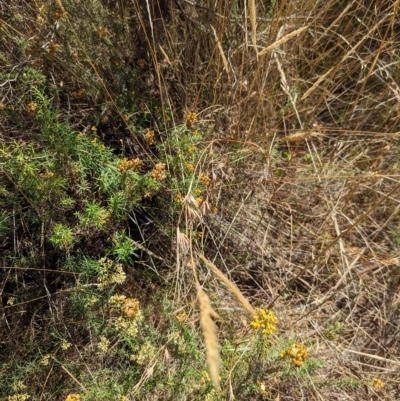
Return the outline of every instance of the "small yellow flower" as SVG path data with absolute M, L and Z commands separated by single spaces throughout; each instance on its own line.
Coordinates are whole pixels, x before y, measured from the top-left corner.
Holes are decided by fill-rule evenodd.
M 94 126 L 92 126 L 91 129 L 92 132 L 96 133 L 97 132 L 97 128 Z
M 78 394 L 69 394 L 65 400 L 66 401 L 80 401 L 80 395 Z
M 132 318 L 127 318 L 123 316 L 120 316 L 115 322 L 115 327 L 118 331 L 122 331 L 128 335 L 135 338 L 139 330 L 139 326 L 143 319 L 143 314 L 142 316 L 140 309 L 137 314 Z
M 129 121 L 130 117 L 128 114 L 123 114 L 123 116 L 122 116 L 124 121 L 126 122 Z
M 14 391 L 17 392 L 22 391 L 26 389 L 26 385 L 22 382 L 24 381 L 19 381 L 14 385 L 12 386 Z
M 77 136 L 78 138 L 82 138 L 84 136 L 83 132 L 79 131 Z
M 135 317 L 137 314 L 139 310 L 139 301 L 136 299 L 130 298 L 126 298 L 123 303 L 121 307 L 121 311 L 129 318 Z
M 196 234 L 199 239 L 203 238 L 204 236 L 204 231 L 198 231 Z
M 152 178 L 157 181 L 162 181 L 166 179 L 165 169 L 166 167 L 165 163 L 157 163 L 154 168 L 150 173 Z
M 377 378 L 373 378 L 371 381 L 371 386 L 378 389 L 382 389 L 384 387 L 384 383 L 379 379 Z
M 98 343 L 98 347 L 101 351 L 105 353 L 107 352 L 109 348 L 110 342 L 106 337 L 102 336 L 100 338 L 100 342 Z
M 209 186 L 211 182 L 211 178 L 205 173 L 203 173 L 205 172 L 201 173 L 199 178 L 202 183 L 205 187 Z
M 98 141 L 96 137 L 92 139 L 91 142 L 91 143 L 95 145 L 97 142 Z
M 119 263 L 115 264 L 110 260 L 105 257 L 99 260 L 99 272 L 97 278 L 98 283 L 100 289 L 104 289 L 107 286 L 111 284 L 121 284 L 125 281 L 126 277 L 126 273 L 124 272 L 122 264 Z
M 154 136 L 155 135 L 154 130 L 147 129 L 147 131 L 145 135 L 145 140 L 148 145 L 154 145 L 155 141 Z
M 204 384 L 210 382 L 211 380 L 207 372 L 208 371 L 203 371 L 202 374 L 202 379 L 201 379 Z
M 190 163 L 186 163 L 185 166 L 186 170 L 190 172 L 194 171 L 195 169 L 194 165 Z
M 263 381 L 258 381 L 257 383 L 259 387 L 260 393 L 264 398 L 267 394 L 266 387 L 266 383 Z
M 44 366 L 48 366 L 49 364 L 49 363 L 51 356 L 50 354 L 46 354 L 48 355 L 44 355 L 40 361 L 40 364 Z
M 308 356 L 307 352 L 307 348 L 302 344 L 300 343 L 296 343 L 293 345 L 287 350 L 280 353 L 280 357 L 283 358 L 286 356 L 290 357 L 293 364 L 297 367 L 301 367 Z
M 116 294 L 111 296 L 108 302 L 111 308 L 120 308 L 122 305 L 126 298 L 126 297 L 127 296 L 123 295 Z
M 27 108 L 26 107 L 28 114 L 33 115 L 35 115 L 37 113 L 38 109 L 38 105 L 37 103 L 32 101 L 33 102 L 28 103 Z
M 195 153 L 197 150 L 198 149 L 194 146 L 192 146 L 188 148 L 188 152 L 191 153 Z
M 182 324 L 186 321 L 188 317 L 186 313 L 184 312 L 180 312 L 182 313 L 177 314 L 175 317 L 177 321 L 181 324 Z
M 15 301 L 16 301 L 16 297 L 10 297 L 7 301 L 7 305 L 11 306 L 14 305 Z
M 149 342 L 147 341 L 140 345 L 139 349 L 137 349 L 135 353 L 130 356 L 130 360 L 134 361 L 141 365 L 143 365 L 154 357 L 157 351 L 156 348 Z
M 119 170 L 123 173 L 130 169 L 136 172 L 140 172 L 143 166 L 144 162 L 137 158 L 128 160 L 125 156 L 120 162 L 118 166 Z
M 104 144 L 102 144 L 101 147 L 101 151 L 104 151 L 106 148 Z
M 71 346 L 72 344 L 66 340 L 64 339 L 63 338 L 61 345 L 61 349 L 64 350 L 68 350 Z
M 256 308 L 257 314 L 253 316 L 253 320 L 250 324 L 254 330 L 261 330 L 263 334 L 268 335 L 272 335 L 276 331 L 276 327 L 278 320 L 276 316 L 273 312 L 266 309 Z
M 147 191 L 144 195 L 143 197 L 146 199 L 151 198 L 152 194 L 151 192 Z
M 186 125 L 189 129 L 190 129 L 194 124 L 197 120 L 197 116 L 195 112 L 190 112 L 187 114 Z

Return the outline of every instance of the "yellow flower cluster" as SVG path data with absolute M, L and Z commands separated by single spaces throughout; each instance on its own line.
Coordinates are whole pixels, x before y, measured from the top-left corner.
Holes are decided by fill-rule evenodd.
M 121 307 L 124 302 L 126 298 L 126 296 L 124 295 L 120 295 L 116 294 L 116 295 L 111 296 L 108 302 L 110 307 L 115 308 L 121 308 Z
M 375 388 L 382 389 L 384 387 L 384 383 L 379 379 L 377 378 L 373 378 L 371 381 L 371 386 Z
M 139 302 L 137 299 L 131 298 L 126 298 L 123 302 L 122 307 L 121 305 L 121 310 L 126 317 L 131 318 L 136 316 L 139 311 Z
M 68 350 L 71 346 L 72 344 L 66 340 L 64 339 L 63 338 L 61 345 L 61 349 L 64 350 Z
M 186 313 L 184 312 L 180 312 L 182 313 L 177 314 L 175 317 L 177 321 L 181 324 L 185 323 L 188 317 Z
M 138 158 L 128 160 L 125 156 L 120 162 L 118 166 L 119 170 L 123 173 L 130 169 L 136 172 L 140 172 L 143 166 L 144 162 Z
M 154 145 L 155 141 L 154 136 L 155 135 L 154 130 L 147 129 L 147 131 L 145 135 L 145 140 L 148 145 Z
M 211 181 L 211 178 L 205 173 L 203 172 L 201 173 L 199 178 L 202 183 L 205 187 L 208 187 L 210 185 Z
M 257 313 L 253 316 L 253 320 L 250 324 L 254 330 L 261 330 L 263 334 L 268 335 L 272 335 L 276 331 L 276 327 L 278 320 L 276 316 L 273 312 L 266 309 L 257 308 Z
M 104 289 L 107 285 L 116 283 L 121 284 L 126 280 L 126 274 L 123 270 L 122 264 L 115 264 L 110 260 L 106 258 L 99 259 L 99 268 L 98 281 L 100 289 Z
M 284 351 L 280 353 L 281 358 L 285 357 L 286 355 L 290 357 L 292 361 L 293 364 L 297 367 L 298 367 L 302 366 L 304 362 L 308 355 L 307 354 L 307 349 L 303 344 L 299 343 L 296 343 L 290 347 L 287 351 Z
M 162 181 L 166 179 L 165 169 L 166 167 L 165 163 L 157 163 L 151 173 L 151 177 L 155 180 L 158 181 Z
M 7 401 L 24 401 L 29 399 L 30 397 L 30 395 L 26 393 L 22 393 L 20 394 L 15 394 L 6 398 Z
M 195 112 L 189 112 L 187 115 L 186 124 L 189 129 L 192 127 L 197 120 L 197 116 Z
M 80 401 L 80 395 L 78 394 L 69 394 L 65 400 L 66 401 Z
M 194 171 L 195 168 L 193 164 L 189 163 L 186 163 L 185 166 L 186 170 L 190 172 Z
M 176 203 L 181 204 L 182 204 L 184 199 L 182 195 L 179 193 L 178 193 L 175 198 Z
M 140 310 L 139 310 L 136 315 L 132 318 L 127 318 L 123 316 L 121 316 L 117 319 L 115 323 L 115 327 L 118 331 L 122 331 L 128 335 L 132 337 L 136 337 L 137 334 L 139 329 L 139 325 L 142 320 L 143 320 L 143 316 Z
M 98 347 L 101 351 L 105 353 L 107 352 L 109 348 L 110 342 L 106 337 L 102 336 L 100 338 L 100 342 L 98 343 Z
M 257 383 L 259 387 L 260 393 L 263 397 L 266 397 L 267 396 L 266 383 L 263 381 L 258 381 Z
M 11 395 L 6 398 L 7 401 L 24 401 L 29 399 L 30 397 L 30 395 L 24 392 L 23 394 L 22 391 L 25 391 L 26 387 L 26 386 L 22 381 L 18 381 L 14 386 L 13 384 L 13 391 L 16 392 L 17 392 L 17 394 Z
M 32 101 L 33 102 L 28 103 L 26 110 L 27 110 L 28 114 L 33 115 L 35 115 L 37 113 L 38 109 L 38 105 L 37 103 Z
M 40 364 L 44 366 L 48 366 L 49 364 L 49 362 L 52 356 L 49 354 L 45 354 L 47 355 L 44 355 L 40 361 Z
M 140 366 L 144 364 L 150 360 L 156 355 L 157 351 L 156 349 L 150 342 L 146 341 L 145 343 L 140 346 L 136 353 L 130 356 L 130 360 L 137 362 Z

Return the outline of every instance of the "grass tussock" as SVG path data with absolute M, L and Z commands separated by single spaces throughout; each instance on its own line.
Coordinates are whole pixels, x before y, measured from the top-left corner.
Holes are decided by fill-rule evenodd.
M 399 148 L 400 77 L 398 1 L 241 1 L 193 2 L 182 1 L 94 0 L 89 3 L 67 0 L 32 2 L 17 0 L 3 6 L 0 21 L 0 271 L 1 316 L 0 321 L 0 400 L 203 400 L 310 400 L 399 399 L 399 313 L 400 197 Z

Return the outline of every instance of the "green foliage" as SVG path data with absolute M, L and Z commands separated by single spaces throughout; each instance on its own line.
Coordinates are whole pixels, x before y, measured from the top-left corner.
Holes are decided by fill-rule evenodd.
M 116 261 L 124 263 L 132 261 L 132 256 L 136 256 L 136 249 L 135 244 L 133 240 L 127 236 L 125 232 L 115 232 L 112 239 L 112 244 L 109 250 L 109 254 L 114 256 Z
M 57 248 L 67 250 L 73 246 L 75 239 L 73 231 L 67 226 L 61 223 L 58 223 L 54 226 L 52 234 L 49 239 L 52 244 Z

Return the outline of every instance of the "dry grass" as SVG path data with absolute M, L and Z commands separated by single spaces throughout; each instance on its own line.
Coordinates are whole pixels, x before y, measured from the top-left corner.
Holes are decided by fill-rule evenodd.
M 210 301 L 206 293 L 198 286 L 197 295 L 200 307 L 200 322 L 206 349 L 206 356 L 208 365 L 210 370 L 211 378 L 216 388 L 220 388 L 219 370 L 220 364 L 220 360 L 218 343 L 216 326 L 212 318 L 218 318 L 217 314 L 213 309 Z

